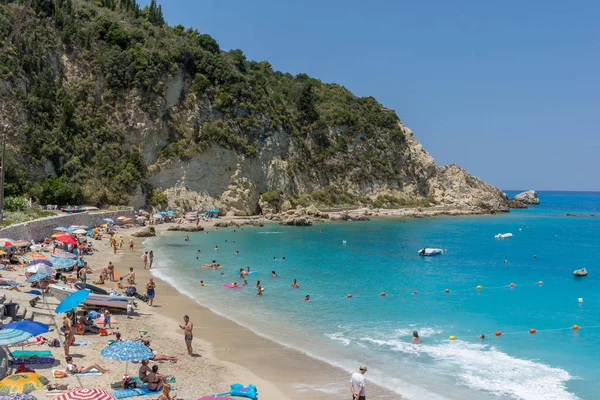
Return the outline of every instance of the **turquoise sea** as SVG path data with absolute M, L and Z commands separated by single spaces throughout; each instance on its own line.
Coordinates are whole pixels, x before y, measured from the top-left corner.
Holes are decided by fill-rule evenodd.
M 373 220 L 369 222 L 331 223 L 304 228 L 269 225 L 262 228 L 224 229 L 191 235 L 190 243 L 180 234 L 165 234 L 144 243 L 156 253 L 156 274 L 206 306 L 270 338 L 352 372 L 360 363 L 369 365 L 368 379 L 410 399 L 600 399 L 600 386 L 600 193 L 540 192 L 541 205 L 503 215 Z M 226 289 L 222 283 L 241 282 L 235 271 L 248 266 L 259 275 L 248 277 L 248 287 L 241 290 Z M 447 253 L 433 257 L 420 257 L 416 251 L 425 246 L 447 249 Z M 200 269 L 200 264 L 215 260 L 224 266 L 223 270 Z M 586 266 L 588 277 L 575 278 L 572 271 Z M 326 389 L 342 397 L 348 393 L 346 386 Z M 414 329 L 422 338 L 419 346 L 409 343 Z M 266 288 L 263 297 L 256 296 L 256 279 Z M 494 239 L 494 234 L 511 232 L 515 236 L 504 240 Z M 300 289 L 289 288 L 294 277 L 299 281 Z M 271 278 L 271 270 L 276 270 L 280 277 Z M 210 286 L 199 288 L 200 279 Z M 310 293 L 311 302 L 302 301 Z

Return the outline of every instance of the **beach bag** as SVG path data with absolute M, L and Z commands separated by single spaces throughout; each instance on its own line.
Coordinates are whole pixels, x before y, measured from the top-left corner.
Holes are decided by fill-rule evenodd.
M 99 334 L 101 336 L 107 336 L 108 334 L 106 329 L 100 329 Z
M 53 339 L 48 343 L 49 347 L 60 347 L 60 340 L 55 338 L 56 339 Z
M 65 378 L 67 377 L 67 373 L 63 371 L 59 370 L 54 370 L 53 373 L 55 378 Z
M 131 286 L 127 288 L 125 293 L 127 297 L 133 297 L 136 293 L 137 291 L 135 287 Z

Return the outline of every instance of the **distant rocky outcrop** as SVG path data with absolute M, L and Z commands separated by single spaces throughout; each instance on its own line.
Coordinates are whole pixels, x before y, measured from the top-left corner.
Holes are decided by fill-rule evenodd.
M 152 237 L 156 236 L 156 232 L 154 227 L 152 226 L 150 226 L 146 228 L 141 230 L 138 232 L 132 234 L 132 236 L 137 237 Z
M 204 228 L 200 226 L 186 226 L 176 225 L 178 226 L 173 226 L 168 228 L 167 230 L 170 231 L 191 232 L 197 232 L 204 231 Z
M 530 190 L 523 192 L 516 195 L 513 199 L 523 203 L 527 205 L 537 205 L 540 203 L 537 192 L 534 190 Z
M 212 226 L 217 227 L 224 228 L 233 227 L 238 228 L 242 226 L 249 226 L 247 225 L 253 226 L 260 227 L 264 226 L 263 222 L 262 222 L 258 220 L 231 220 L 229 221 L 221 221 L 217 222 Z

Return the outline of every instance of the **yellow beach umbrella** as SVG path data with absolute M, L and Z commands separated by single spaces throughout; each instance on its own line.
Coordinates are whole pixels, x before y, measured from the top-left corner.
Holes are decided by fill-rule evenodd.
M 0 251 L 0 255 L 6 255 L 7 253 L 5 251 L 1 250 Z
M 50 382 L 46 378 L 35 373 L 20 373 L 7 376 L 2 380 L 0 382 L 0 394 L 3 395 L 21 393 L 29 393 L 43 388 Z

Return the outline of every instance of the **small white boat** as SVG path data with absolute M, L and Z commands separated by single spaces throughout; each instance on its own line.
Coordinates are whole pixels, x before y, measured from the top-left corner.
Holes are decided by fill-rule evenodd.
M 588 273 L 585 267 L 581 269 L 576 270 L 573 272 L 574 276 L 587 276 Z
M 434 248 L 424 248 L 420 250 L 419 249 L 418 254 L 421 256 L 433 256 L 441 254 L 443 251 L 442 249 Z
M 500 239 L 509 238 L 513 236 L 513 234 L 511 233 L 506 233 L 502 234 L 498 233 L 500 234 L 495 235 L 495 238 Z
M 83 304 L 95 308 L 106 308 L 126 310 L 129 301 L 135 301 L 136 299 L 132 297 L 112 295 L 107 291 L 99 287 L 87 284 L 84 288 L 92 290 L 90 294 Z M 58 300 L 62 300 L 70 294 L 75 292 L 84 287 L 83 284 L 75 284 L 80 287 L 54 284 L 49 285 L 49 289 Z

